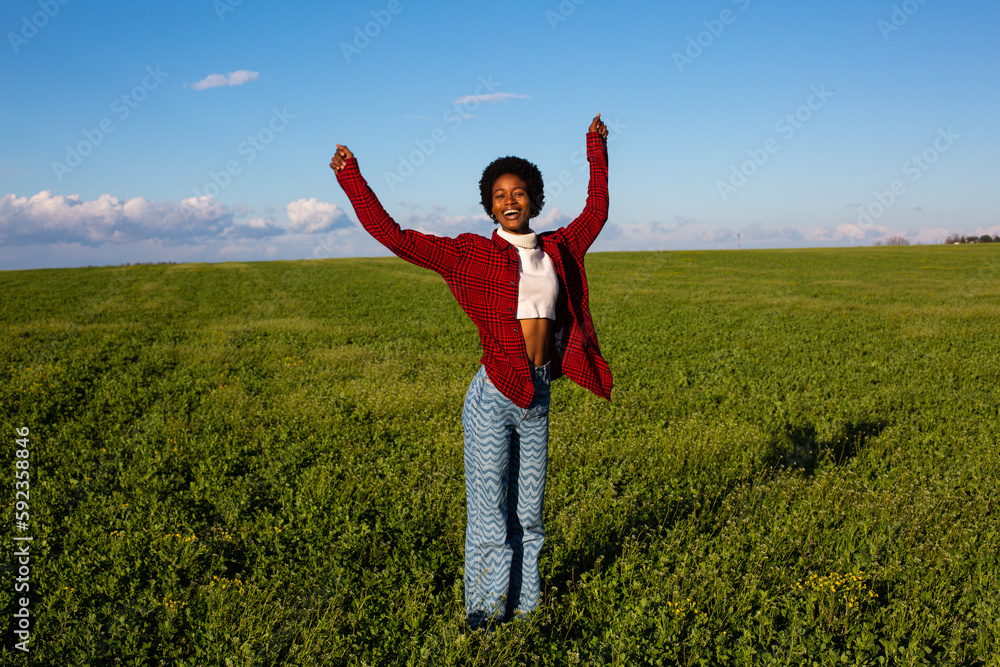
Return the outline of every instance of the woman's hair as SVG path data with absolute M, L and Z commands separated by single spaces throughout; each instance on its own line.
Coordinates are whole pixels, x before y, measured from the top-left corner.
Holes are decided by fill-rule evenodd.
M 538 216 L 544 204 L 544 186 L 541 173 L 536 165 L 522 158 L 509 156 L 495 159 L 484 170 L 480 182 L 481 202 L 487 214 L 492 217 L 492 211 L 493 185 L 500 176 L 507 174 L 515 175 L 524 181 L 531 208 L 530 217 Z

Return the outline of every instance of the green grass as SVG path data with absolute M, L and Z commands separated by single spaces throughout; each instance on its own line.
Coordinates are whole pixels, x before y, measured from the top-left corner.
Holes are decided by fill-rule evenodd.
M 529 619 L 488 634 L 463 632 L 462 560 L 465 514 L 460 411 L 465 391 L 479 364 L 478 334 L 438 276 L 393 258 L 248 264 L 140 266 L 0 273 L 0 416 L 8 474 L 3 543 L 30 533 L 34 665 L 270 665 L 1000 664 L 1000 496 L 997 485 L 1000 433 L 1000 248 L 981 245 L 826 250 L 593 254 L 588 259 L 594 320 L 616 382 L 610 404 L 562 379 L 553 385 L 542 607 Z M 15 428 L 31 428 L 31 519 L 28 533 L 14 532 Z M 14 584 L 8 575 L 0 591 L 0 606 L 13 612 Z M 29 664 L 6 642 L 0 664 Z

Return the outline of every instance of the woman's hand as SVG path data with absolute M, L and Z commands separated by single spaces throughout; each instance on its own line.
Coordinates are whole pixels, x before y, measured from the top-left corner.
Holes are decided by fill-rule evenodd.
M 331 160 L 330 167 L 336 172 L 340 172 L 343 168 L 347 160 L 354 157 L 352 152 L 345 146 L 336 143 L 337 150 Z
M 600 114 L 599 112 L 593 120 L 589 128 L 588 132 L 597 132 L 600 134 L 601 138 L 606 140 L 608 135 L 608 130 L 605 124 L 600 119 Z

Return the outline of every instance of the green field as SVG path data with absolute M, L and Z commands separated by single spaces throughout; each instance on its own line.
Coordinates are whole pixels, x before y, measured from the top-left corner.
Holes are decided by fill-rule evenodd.
M 461 404 L 480 357 L 478 334 L 438 276 L 394 258 L 207 265 L 157 265 L 0 273 L 0 411 L 8 508 L 1 533 L 8 555 L 30 534 L 31 655 L 15 650 L 7 632 L 0 665 L 270 665 L 1000 664 L 1000 407 L 1000 245 L 773 251 L 614 253 L 588 255 L 593 317 L 616 383 L 610 404 L 563 379 L 553 384 L 542 608 L 529 619 L 491 632 L 466 633 L 461 590 L 465 512 Z M 15 529 L 15 479 L 17 427 L 30 429 L 30 520 L 26 530 Z M 14 623 L 16 562 L 9 558 L 0 596 L 8 627 Z

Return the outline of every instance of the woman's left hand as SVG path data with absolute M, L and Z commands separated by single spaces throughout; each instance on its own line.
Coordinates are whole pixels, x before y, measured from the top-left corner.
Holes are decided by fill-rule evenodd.
M 330 166 L 334 171 L 339 173 L 343 168 L 347 160 L 354 157 L 352 152 L 345 146 L 336 143 L 336 150 L 335 154 L 331 159 Z
M 593 120 L 589 128 L 588 132 L 598 132 L 602 138 L 606 140 L 608 135 L 608 129 L 604 122 L 600 120 L 600 114 L 599 112 Z

